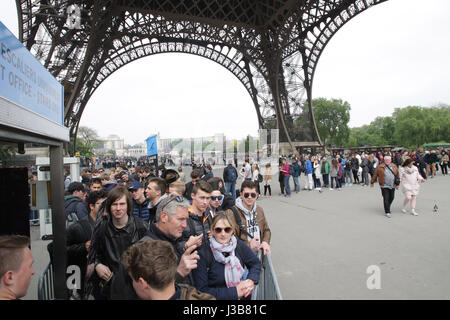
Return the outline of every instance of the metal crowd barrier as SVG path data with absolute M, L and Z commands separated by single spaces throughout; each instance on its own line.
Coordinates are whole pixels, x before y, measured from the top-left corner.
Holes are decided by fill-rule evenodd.
M 55 298 L 54 287 L 54 275 L 53 266 L 51 262 L 52 261 L 50 261 L 39 278 L 38 285 L 38 300 L 54 300 Z
M 257 255 L 262 263 L 262 266 L 260 280 L 253 290 L 251 300 L 282 300 L 282 297 L 273 266 L 270 255 L 263 256 L 261 249 Z M 54 276 L 53 265 L 50 261 L 39 278 L 38 285 L 38 300 L 55 300 L 54 287 Z
M 270 255 L 263 255 L 261 249 L 258 253 L 258 257 L 262 263 L 262 267 L 260 279 L 259 283 L 255 287 L 252 293 L 252 300 L 282 300 L 282 296 L 277 280 L 274 268 L 271 259 Z

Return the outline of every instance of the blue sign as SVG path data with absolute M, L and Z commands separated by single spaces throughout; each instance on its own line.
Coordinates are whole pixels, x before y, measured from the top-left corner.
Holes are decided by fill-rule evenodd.
M 6 27 L 1 21 L 0 24 L 0 96 L 1 96 L 58 124 L 63 126 L 64 108 L 64 100 L 63 87 L 19 41 Z
M 150 156 L 157 155 L 157 135 L 153 135 L 155 136 L 151 136 L 146 139 L 147 147 L 147 155 Z

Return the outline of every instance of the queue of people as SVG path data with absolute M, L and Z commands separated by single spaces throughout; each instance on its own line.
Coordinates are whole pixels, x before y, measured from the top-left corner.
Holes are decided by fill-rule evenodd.
M 256 204 L 260 191 L 260 179 L 245 179 L 239 189 L 239 194 L 228 194 L 232 189 L 228 183 L 239 176 L 236 169 L 226 173 L 226 181 L 220 177 L 214 177 L 211 169 L 205 172 L 198 167 L 192 171 L 190 181 L 184 184 L 180 178 L 181 170 L 163 169 L 159 178 L 149 167 L 139 167 L 135 169 L 96 170 L 83 182 L 70 182 L 67 186 L 66 208 L 68 264 L 79 265 L 82 275 L 82 287 L 74 292 L 68 292 L 73 296 L 97 300 L 154 299 L 249 299 L 259 280 L 262 266 L 257 254 L 260 249 L 263 254 L 271 254 L 270 244 L 271 232 L 262 208 Z M 164 257 L 153 263 L 150 257 Z M 261 178 L 259 174 L 250 169 L 254 177 Z M 48 247 L 52 260 L 52 245 Z

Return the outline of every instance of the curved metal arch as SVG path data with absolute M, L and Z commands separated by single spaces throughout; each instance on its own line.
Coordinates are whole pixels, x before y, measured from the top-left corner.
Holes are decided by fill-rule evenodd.
M 227 52 L 222 52 L 225 47 L 235 49 L 241 56 L 236 63 L 244 62 L 239 69 L 231 70 L 244 85 L 254 101 L 260 126 L 275 116 L 277 126 L 291 144 L 291 137 L 301 141 L 309 137 L 320 142 L 312 107 L 312 83 L 319 58 L 331 37 L 349 20 L 371 6 L 388 0 L 274 0 L 258 1 L 253 11 L 242 14 L 239 10 L 241 3 L 223 0 L 206 0 L 199 3 L 195 1 L 187 3 L 170 0 L 132 0 L 128 1 L 106 0 L 83 1 L 79 0 L 15 0 L 19 16 L 21 42 L 66 86 L 66 106 L 65 113 L 66 123 L 71 125 L 71 135 L 75 131 L 81 116 L 80 105 L 84 107 L 95 89 L 105 78 L 120 66 L 147 55 L 139 53 L 135 42 L 156 36 L 164 39 L 161 43 L 182 43 L 187 46 L 201 43 L 200 47 L 211 46 L 232 60 Z M 64 9 L 70 3 L 79 4 L 85 15 L 81 29 L 74 31 L 65 27 Z M 211 60 L 220 64 L 228 60 L 216 55 Z M 306 126 L 299 129 L 295 122 L 301 119 Z M 197 11 L 200 6 L 206 6 L 213 11 Z M 306 92 L 307 105 L 302 104 Z M 218 3 L 221 10 L 213 10 Z M 309 133 L 307 126 L 314 128 Z
M 105 73 L 99 72 L 105 77 L 96 82 L 95 86 L 100 85 L 109 75 L 125 65 L 140 58 L 162 53 L 185 53 L 203 57 L 215 62 L 234 74 L 244 85 L 249 93 L 251 89 L 249 85 L 250 81 L 244 69 L 232 59 L 221 52 L 214 49 L 188 43 L 186 44 L 179 42 L 154 42 L 130 48 L 123 52 L 121 55 L 126 55 L 133 52 L 137 52 L 141 49 L 145 51 L 144 55 L 139 55 L 132 59 L 124 62 L 123 64 L 119 65 L 114 61 L 116 59 L 123 62 L 123 59 L 120 59 L 120 55 L 110 57 L 105 63 L 106 68 L 109 72 Z M 115 69 L 111 70 L 107 65 L 114 64 Z M 197 46 L 197 52 L 190 48 Z M 163 49 L 155 49 L 159 47 Z
M 248 72 L 237 63 L 222 53 L 214 49 L 206 47 L 198 47 L 199 52 L 203 49 L 203 53 L 184 50 L 190 48 L 193 44 L 185 44 L 177 42 L 167 43 L 158 42 L 131 48 L 121 53 L 123 55 L 128 53 L 137 51 L 141 49 L 145 51 L 149 47 L 163 47 L 164 49 L 153 50 L 149 53 L 143 55 L 139 55 L 132 59 L 125 61 L 118 56 L 114 56 L 105 61 L 104 67 L 98 72 L 104 76 L 100 79 L 97 77 L 90 91 L 81 100 L 83 101 L 74 115 L 75 121 L 71 121 L 71 125 L 79 122 L 82 113 L 89 99 L 104 80 L 117 70 L 126 65 L 141 58 L 148 57 L 152 55 L 164 53 L 183 53 L 190 54 L 202 57 L 217 63 L 232 73 L 244 86 L 254 102 L 259 124 L 262 128 L 264 120 L 261 115 L 259 104 L 255 103 L 256 100 L 255 93 L 252 86 L 252 79 L 248 77 Z M 119 65 L 112 60 L 116 59 L 123 62 L 123 63 Z M 115 65 L 115 69 L 112 70 L 107 66 L 111 64 Z M 234 65 L 234 68 L 230 70 L 230 65 Z M 246 63 L 244 59 L 240 61 Z M 236 69 L 240 72 L 235 72 Z
M 283 63 L 292 65 L 292 61 L 295 61 L 295 56 L 300 54 L 302 58 L 300 62 L 296 63 L 296 69 L 291 74 L 291 79 L 284 79 L 286 85 L 285 92 L 280 94 L 286 96 L 282 101 L 286 119 L 290 118 L 293 120 L 301 116 L 301 104 L 296 97 L 302 97 L 306 93 L 307 112 L 304 117 L 310 118 L 308 122 L 312 127 L 313 139 L 318 141 L 322 144 L 317 128 L 312 105 L 312 86 L 314 74 L 321 54 L 329 41 L 338 30 L 347 22 L 360 13 L 372 6 L 388 0 L 355 0 L 351 1 L 331 0 L 327 1 L 311 1 L 302 9 L 304 13 L 309 11 L 308 19 L 300 19 L 297 24 L 297 30 L 293 29 L 285 44 L 282 56 Z M 302 128 L 293 125 L 290 133 L 292 137 L 298 139 L 299 137 L 295 137 L 296 133 L 302 131 Z M 293 95 L 287 87 L 291 81 Z M 285 71 L 284 76 L 289 78 L 289 72 Z M 300 133 L 300 140 L 304 135 Z M 303 84 L 300 86 L 296 84 Z

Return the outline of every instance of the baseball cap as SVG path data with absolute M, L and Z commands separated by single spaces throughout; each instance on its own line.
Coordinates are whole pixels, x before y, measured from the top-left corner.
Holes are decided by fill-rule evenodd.
M 69 191 L 67 192 L 73 193 L 75 191 L 87 191 L 84 186 L 81 182 L 74 182 L 70 183 L 67 190 Z
M 129 190 L 136 190 L 140 188 L 144 188 L 141 182 L 137 181 L 133 181 L 130 185 L 128 189 Z

